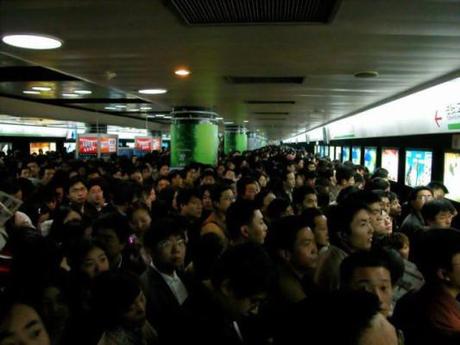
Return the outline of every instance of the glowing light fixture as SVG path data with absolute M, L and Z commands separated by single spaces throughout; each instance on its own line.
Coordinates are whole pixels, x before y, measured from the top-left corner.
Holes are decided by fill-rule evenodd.
M 63 93 L 62 96 L 65 97 L 78 97 L 78 94 L 70 93 Z
M 39 91 L 25 90 L 23 92 L 24 94 L 37 95 L 41 93 Z
M 50 49 L 54 49 L 58 48 L 62 46 L 62 41 L 59 39 L 54 37 L 42 35 L 28 34 L 16 34 L 14 35 L 6 35 L 2 37 L 2 41 L 6 44 L 16 47 L 28 49 L 45 50 Z
M 185 77 L 189 76 L 191 72 L 188 69 L 184 68 L 180 68 L 174 71 L 176 72 L 174 72 L 176 75 L 181 77 Z
M 74 93 L 81 95 L 85 95 L 92 94 L 92 91 L 88 90 L 75 90 Z
M 39 91 L 50 91 L 53 89 L 50 87 L 39 86 L 36 86 L 32 87 L 32 90 Z
M 138 91 L 138 92 L 142 94 L 154 95 L 159 94 L 163 94 L 167 93 L 167 90 L 165 89 L 142 89 Z

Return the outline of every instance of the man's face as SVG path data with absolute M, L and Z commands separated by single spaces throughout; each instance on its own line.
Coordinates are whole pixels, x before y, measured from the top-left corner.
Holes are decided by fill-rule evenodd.
M 79 204 L 83 204 L 86 200 L 87 196 L 87 189 L 85 185 L 81 182 L 77 182 L 69 188 L 69 200 L 73 203 Z
M 100 229 L 95 236 L 95 238 L 101 245 L 110 261 L 112 261 L 117 258 L 118 258 L 124 248 L 124 244 L 120 242 L 120 240 L 116 233 L 113 229 Z
M 183 205 L 181 210 L 181 214 L 184 216 L 194 218 L 200 218 L 202 214 L 202 200 L 197 197 L 192 197 L 187 204 Z
M 285 185 L 287 189 L 292 189 L 294 188 L 296 183 L 295 174 L 292 172 L 290 172 L 290 173 L 286 175 Z
M 396 217 L 400 216 L 402 212 L 402 208 L 399 202 L 399 200 L 400 199 L 396 198 L 390 203 L 390 216 L 395 217 Z
M 447 211 L 442 211 L 437 214 L 436 215 L 434 221 L 429 223 L 430 226 L 435 228 L 444 229 L 450 228 L 451 226 L 453 216 L 451 212 Z
M 437 189 L 433 189 L 433 195 L 434 199 L 439 200 L 440 200 L 444 199 L 445 195 L 444 190 L 440 188 L 435 188 Z
M 385 196 L 381 198 L 381 208 L 388 214 L 390 214 L 391 205 L 390 201 L 388 197 Z
M 230 290 L 225 293 L 226 297 L 225 309 L 228 314 L 228 316 L 231 320 L 236 321 L 249 317 L 250 315 L 254 315 L 258 313 L 258 309 L 260 305 L 267 297 L 267 293 L 260 293 L 253 295 L 249 297 L 238 297 L 229 289 Z
M 266 236 L 267 234 L 267 226 L 263 220 L 263 216 L 260 210 L 256 210 L 255 209 L 253 218 L 251 223 L 247 226 L 246 225 L 247 231 L 247 238 L 248 240 L 256 243 L 263 244 Z
M 386 317 L 390 316 L 392 309 L 392 303 L 393 291 L 391 279 L 391 275 L 387 268 L 383 267 L 359 267 L 354 270 L 352 275 L 349 288 L 353 290 L 364 290 L 374 294 L 379 298 L 381 309 L 381 313 Z
M 213 185 L 215 184 L 215 180 L 214 176 L 210 175 L 207 175 L 203 178 L 202 183 L 204 185 Z
M 185 257 L 186 251 L 186 244 L 185 240 L 182 236 L 178 235 L 173 235 L 158 243 L 155 249 L 155 253 L 153 254 L 152 258 L 156 267 L 161 271 L 167 273 L 171 273 L 175 270 L 181 268 L 184 264 Z
M 232 190 L 231 189 L 227 189 L 221 194 L 218 205 L 217 206 L 217 210 L 221 212 L 225 213 L 232 203 L 233 203 L 234 199 L 234 195 Z
M 27 178 L 31 177 L 31 172 L 29 168 L 25 168 L 21 169 L 20 177 L 25 178 Z
M 329 240 L 328 229 L 327 218 L 323 215 L 321 215 L 314 218 L 315 227 L 314 229 L 315 239 L 318 247 L 322 247 L 330 245 L 329 244 Z
M 183 178 L 179 175 L 177 175 L 173 177 L 171 181 L 172 183 L 172 187 L 175 188 L 182 188 L 183 186 Z
M 145 322 L 146 318 L 146 299 L 142 291 L 141 291 L 135 299 L 128 309 L 123 315 L 123 319 L 124 323 L 129 327 L 137 328 L 143 326 Z
M 165 179 L 160 179 L 158 182 L 157 187 L 159 192 L 164 189 L 169 187 L 170 183 L 169 180 Z
M 143 180 L 142 173 L 140 171 L 136 171 L 134 172 L 130 175 L 130 179 L 140 184 L 144 183 L 143 182 Z
M 298 232 L 296 240 L 294 245 L 291 262 L 293 266 L 302 271 L 308 270 L 312 270 L 316 268 L 318 260 L 318 254 L 317 247 L 314 234 L 307 226 Z
M 368 211 L 363 209 L 357 212 L 354 216 L 352 221 L 350 225 L 351 234 L 349 236 L 349 243 L 352 248 L 357 251 L 362 250 L 370 250 L 371 248 L 374 230 L 370 222 L 370 217 Z
M 433 199 L 433 195 L 432 195 L 431 191 L 427 190 L 422 190 L 417 193 L 416 199 L 411 201 L 411 204 L 414 209 L 415 210 L 419 212 L 420 212 L 424 204 L 429 201 Z
M 168 176 L 169 172 L 169 166 L 167 165 L 163 165 L 160 167 L 159 174 L 161 176 L 166 176 L 164 177 Z
M 317 208 L 318 206 L 318 202 L 316 194 L 307 194 L 304 199 L 303 202 L 303 208 Z
M 36 178 L 38 178 L 39 174 L 40 168 L 36 162 L 30 162 L 32 163 L 28 163 L 27 166 L 30 170 L 31 177 Z
M 386 230 L 383 210 L 382 210 L 380 202 L 376 202 L 369 205 L 370 213 L 370 221 L 375 233 L 378 234 L 386 234 Z
M 103 191 L 101 187 L 97 185 L 93 185 L 89 190 L 88 192 L 88 196 L 87 198 L 89 203 L 90 203 L 97 206 L 103 206 L 105 202 L 104 195 Z
M 250 200 L 254 200 L 258 192 L 258 188 L 256 184 L 254 183 L 250 183 L 245 186 L 245 191 L 243 197 L 243 199 Z

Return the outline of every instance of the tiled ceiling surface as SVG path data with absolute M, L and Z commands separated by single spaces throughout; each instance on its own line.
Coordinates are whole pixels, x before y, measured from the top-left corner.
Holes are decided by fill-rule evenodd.
M 64 41 L 63 47 L 53 51 L 29 51 L 0 44 L 0 51 L 9 55 L 0 57 L 0 67 L 37 65 L 74 77 L 79 80 L 43 81 L 39 83 L 51 82 L 55 93 L 41 96 L 20 94 L 35 80 L 0 81 L 0 94 L 11 96 L 50 100 L 64 98 L 62 94 L 80 87 L 91 88 L 93 94 L 79 97 L 74 103 L 65 99 L 62 104 L 111 113 L 128 113 L 132 111 L 104 109 L 126 103 L 127 109 L 151 106 L 153 111 L 163 112 L 180 105 L 211 107 L 227 121 L 238 123 L 248 120 L 247 127 L 264 131 L 270 138 L 282 139 L 303 128 L 312 128 L 334 119 L 348 115 L 423 84 L 456 72 L 460 67 L 460 2 L 444 0 L 344 0 L 338 3 L 332 18 L 324 23 L 305 23 L 190 25 L 179 14 L 171 0 L 139 0 L 128 2 L 121 0 L 20 0 L 4 1 L 0 3 L 0 33 L 35 32 L 57 36 Z M 137 94 L 137 90 L 143 88 L 165 88 L 169 93 L 149 96 Z M 187 79 L 177 78 L 173 72 L 179 66 L 188 66 L 192 73 Z M 371 79 L 356 79 L 353 74 L 362 71 L 377 71 L 380 77 Z M 121 115 L 145 117 L 144 111 Z M 277 0 L 281 7 L 293 1 Z M 240 78 L 241 83 L 233 83 L 229 77 Z M 127 99 L 140 99 L 138 103 L 128 103 Z M 294 82 L 294 77 L 305 79 L 300 83 Z M 29 62 L 22 64 L 10 56 Z M 92 98 L 99 102 L 80 101 Z

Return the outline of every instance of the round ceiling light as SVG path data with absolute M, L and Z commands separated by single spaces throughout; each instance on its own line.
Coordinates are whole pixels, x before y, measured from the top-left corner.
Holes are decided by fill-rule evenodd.
M 62 46 L 62 41 L 59 39 L 54 37 L 42 35 L 28 34 L 15 34 L 13 35 L 6 35 L 2 37 L 2 41 L 6 44 L 16 47 L 27 49 L 45 50 L 50 49 L 54 49 L 58 48 Z
M 379 76 L 379 73 L 375 71 L 363 71 L 355 74 L 353 75 L 357 78 L 375 78 Z
M 142 94 L 154 95 L 159 94 L 163 94 L 167 93 L 167 90 L 165 89 L 142 89 L 137 91 Z

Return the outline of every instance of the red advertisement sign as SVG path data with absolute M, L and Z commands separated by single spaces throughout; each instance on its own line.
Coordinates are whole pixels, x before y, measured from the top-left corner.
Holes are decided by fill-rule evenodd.
M 116 153 L 117 151 L 117 139 L 114 137 L 101 137 L 99 138 L 100 144 L 100 153 L 103 154 L 107 154 Z
M 149 137 L 136 137 L 135 140 L 135 149 L 139 151 L 146 152 L 151 152 L 153 149 L 153 138 Z
M 155 150 L 160 151 L 161 149 L 161 137 L 156 137 L 158 138 L 153 138 L 152 145 L 152 150 Z
M 88 155 L 97 155 L 97 152 L 98 138 L 94 136 L 90 136 L 92 137 L 79 137 L 78 140 L 79 154 Z

